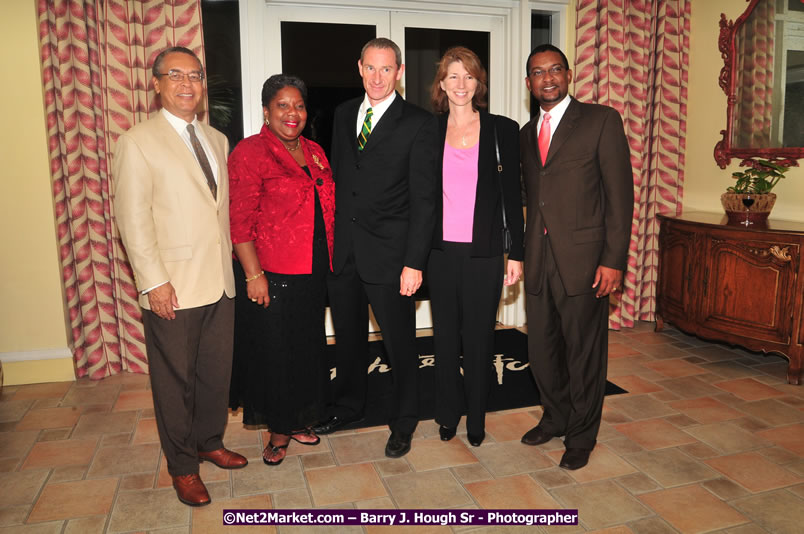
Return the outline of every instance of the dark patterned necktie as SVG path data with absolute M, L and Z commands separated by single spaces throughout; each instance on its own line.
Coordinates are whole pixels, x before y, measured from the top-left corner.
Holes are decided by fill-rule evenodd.
M 368 138 L 371 133 L 371 118 L 373 114 L 372 108 L 367 108 L 365 118 L 361 130 L 361 131 L 357 139 L 358 150 L 362 151 L 364 148 Z
M 188 123 L 187 130 L 190 136 L 191 143 L 198 161 L 205 176 L 209 187 L 212 193 L 213 197 L 217 199 L 217 185 L 207 156 L 194 130 L 194 126 Z

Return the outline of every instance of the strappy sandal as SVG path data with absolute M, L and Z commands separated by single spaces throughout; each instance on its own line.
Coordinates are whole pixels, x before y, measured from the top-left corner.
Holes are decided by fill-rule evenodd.
M 307 445 L 312 446 L 319 444 L 321 440 L 319 436 L 314 433 L 310 427 L 300 430 L 292 432 L 291 431 L 290 438 L 303 445 Z M 305 442 L 304 438 L 309 438 Z
M 275 445 L 270 441 L 263 451 L 262 457 L 263 461 L 266 465 L 270 465 L 274 466 L 278 465 L 282 463 L 286 456 L 287 443 L 283 445 L 279 446 Z M 272 459 L 274 455 L 278 455 L 283 450 L 286 452 L 277 460 L 271 459 L 270 461 L 265 455 L 266 451 L 270 451 Z

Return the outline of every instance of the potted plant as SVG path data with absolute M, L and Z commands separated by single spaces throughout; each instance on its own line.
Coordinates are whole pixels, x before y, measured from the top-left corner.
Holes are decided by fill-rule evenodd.
M 751 165 L 745 170 L 732 173 L 732 175 L 737 181 L 735 185 L 728 187 L 726 192 L 721 195 L 721 202 L 731 224 L 743 224 L 747 226 L 751 224 L 764 223 L 775 204 L 776 194 L 771 191 L 785 175 L 789 168 L 767 160 L 751 160 L 746 164 Z

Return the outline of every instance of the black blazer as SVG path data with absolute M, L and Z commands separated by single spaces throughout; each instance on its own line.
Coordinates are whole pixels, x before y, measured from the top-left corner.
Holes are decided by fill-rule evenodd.
M 540 294 L 544 269 L 545 240 L 544 227 L 548 230 L 551 247 L 560 276 L 568 295 L 573 296 L 596 291 L 592 286 L 596 269 L 600 265 L 624 271 L 627 267 L 634 203 L 633 178 L 629 147 L 620 114 L 613 108 L 602 105 L 582 103 L 573 98 L 553 136 L 544 166 L 539 156 L 537 126 L 537 116 L 522 128 L 520 137 L 522 166 L 527 192 L 528 223 L 526 235 L 525 288 L 527 293 Z
M 503 167 L 502 181 L 507 223 L 512 239 L 512 244 L 509 259 L 522 261 L 524 257 L 524 223 L 521 194 L 519 148 L 519 128 L 516 122 L 504 116 L 490 114 L 481 110 L 478 165 L 478 176 L 474 212 L 471 256 L 492 257 L 503 253 L 502 230 L 503 226 L 499 179 L 498 175 L 494 139 L 495 124 L 500 152 L 500 159 Z M 433 248 L 443 249 L 443 156 L 449 113 L 438 116 L 439 133 L 438 142 L 438 196 L 436 204 L 435 227 L 433 238 Z
M 403 266 L 424 271 L 431 246 L 436 198 L 437 123 L 432 114 L 404 100 L 398 95 L 374 128 L 362 152 L 357 150 L 357 115 L 363 96 L 343 103 L 335 111 L 331 162 L 336 188 L 335 235 L 333 269 L 336 274 L 340 273 L 352 252 L 358 273 L 363 281 L 370 283 L 398 283 Z

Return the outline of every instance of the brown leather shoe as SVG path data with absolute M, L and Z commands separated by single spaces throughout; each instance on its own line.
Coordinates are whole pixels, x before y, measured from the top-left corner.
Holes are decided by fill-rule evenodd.
M 248 460 L 243 456 L 230 450 L 223 448 L 217 450 L 208 452 L 200 452 L 198 454 L 201 461 L 208 461 L 223 469 L 237 469 L 245 467 L 248 463 Z
M 178 498 L 181 502 L 190 506 L 203 506 L 210 503 L 211 499 L 205 486 L 198 474 L 188 474 L 190 475 L 176 476 L 172 477 L 173 486 L 176 491 Z

